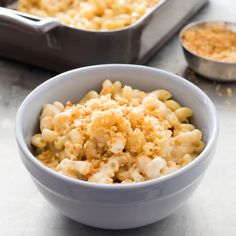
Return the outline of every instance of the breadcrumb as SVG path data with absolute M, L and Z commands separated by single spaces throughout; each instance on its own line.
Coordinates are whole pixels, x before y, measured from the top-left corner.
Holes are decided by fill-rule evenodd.
M 216 23 L 209 23 L 200 26 L 196 26 L 187 30 L 183 33 L 182 39 L 185 47 L 194 53 L 206 58 L 214 60 L 232 63 L 236 63 L 236 33 L 231 30 L 227 25 Z
M 228 97 L 232 97 L 233 93 L 232 89 L 231 88 L 227 88 L 226 91 L 226 93 Z

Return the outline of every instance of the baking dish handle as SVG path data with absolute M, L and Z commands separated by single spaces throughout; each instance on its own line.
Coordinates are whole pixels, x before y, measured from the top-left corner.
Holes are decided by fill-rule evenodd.
M 0 24 L 10 25 L 9 26 L 9 27 L 13 27 L 18 29 L 29 33 L 44 34 L 57 27 L 61 25 L 60 22 L 59 22 L 54 19 L 48 18 L 37 21 L 32 20 L 27 18 L 23 16 L 18 15 L 5 8 L 0 8 Z

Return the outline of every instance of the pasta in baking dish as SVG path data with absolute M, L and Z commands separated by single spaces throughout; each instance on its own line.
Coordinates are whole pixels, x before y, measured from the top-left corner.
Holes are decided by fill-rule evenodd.
M 35 148 L 37 159 L 50 168 L 64 175 L 85 181 L 110 184 L 115 183 L 133 183 L 158 178 L 171 173 L 186 165 L 199 155 L 204 148 L 201 131 L 195 128 L 193 124 L 189 124 L 189 119 L 192 115 L 192 110 L 187 107 L 183 107 L 173 99 L 169 91 L 161 89 L 148 93 L 123 85 L 118 81 L 113 83 L 109 80 L 104 80 L 100 94 L 95 91 L 90 91 L 77 103 L 68 102 L 64 105 L 57 101 L 52 104 L 44 104 L 40 118 L 40 132 L 34 135 L 31 141 Z
M 155 5 L 158 4 L 159 0 L 62 0 L 64 1 L 56 0 L 19 0 L 18 6 L 18 10 L 24 12 L 43 17 L 52 17 L 56 18 L 63 23 L 70 26 L 88 30 L 111 30 L 123 28 L 132 24 L 142 17 L 145 14 Z

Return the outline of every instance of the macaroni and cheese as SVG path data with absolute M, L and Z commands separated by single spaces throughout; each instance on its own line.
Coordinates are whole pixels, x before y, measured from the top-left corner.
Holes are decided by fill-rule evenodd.
M 110 184 L 115 183 L 133 183 L 158 178 L 171 173 L 186 165 L 199 155 L 204 147 L 201 131 L 195 128 L 193 124 L 189 123 L 189 119 L 192 115 L 192 110 L 187 107 L 183 107 L 173 99 L 169 91 L 161 89 L 148 93 L 123 85 L 118 81 L 113 83 L 109 80 L 104 80 L 100 94 L 95 91 L 90 91 L 77 103 L 68 102 L 64 105 L 57 101 L 52 104 L 44 105 L 40 118 L 40 132 L 32 136 L 32 143 L 35 148 L 37 159 L 50 168 L 62 174 L 85 181 Z
M 62 1 L 58 0 L 19 0 L 18 9 L 20 11 L 28 13 L 42 17 L 52 17 L 56 18 L 63 23 L 70 26 L 75 27 L 82 29 L 93 30 L 111 30 L 123 28 L 132 24 L 142 17 L 145 14 L 155 5 L 160 1 L 158 0 L 66 0 Z

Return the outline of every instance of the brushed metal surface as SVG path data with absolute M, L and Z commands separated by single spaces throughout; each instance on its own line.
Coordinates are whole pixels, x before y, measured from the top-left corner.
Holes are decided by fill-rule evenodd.
M 236 236 L 236 173 L 235 169 L 236 161 L 236 149 L 235 145 L 236 133 L 236 83 L 219 83 L 194 76 L 190 71 L 186 72 L 187 64 L 184 58 L 177 34 L 149 61 L 148 65 L 183 75 L 205 91 L 214 102 L 220 118 L 221 126 L 219 139 L 215 157 L 204 178 L 202 183 L 190 200 L 171 216 L 157 223 L 134 230 L 120 231 L 99 230 L 76 223 L 64 217 L 46 202 L 34 186 L 31 180 L 19 159 L 14 136 L 14 125 L 16 112 L 21 102 L 28 93 L 38 85 L 56 74 L 20 63 L 0 58 L 0 146 L 1 150 L 0 159 L 0 235 L 7 236 L 103 236 L 174 236 Z M 210 0 L 209 4 L 191 21 L 200 20 L 224 20 L 231 21 L 235 20 L 235 14 L 236 2 L 232 0 Z M 233 92 L 232 98 L 226 95 L 226 88 L 231 88 Z
M 124 29 L 104 32 L 81 30 L 63 25 L 58 25 L 46 33 L 41 35 L 24 32 L 20 28 L 12 27 L 21 24 L 23 29 L 30 25 L 35 28 L 37 28 L 36 24 L 40 24 L 40 18 L 10 10 L 11 14 L 17 14 L 18 24 L 16 20 L 6 23 L 6 16 L 3 22 L 0 15 L 0 55 L 9 58 L 21 61 L 59 72 L 82 66 L 107 63 L 143 63 L 153 55 L 179 28 L 186 20 L 197 12 L 208 0 L 161 0 L 160 4 L 153 8 L 151 12 L 134 24 Z M 19 18 L 27 18 L 28 24 L 23 24 Z M 2 6 L 5 5 L 3 0 Z

